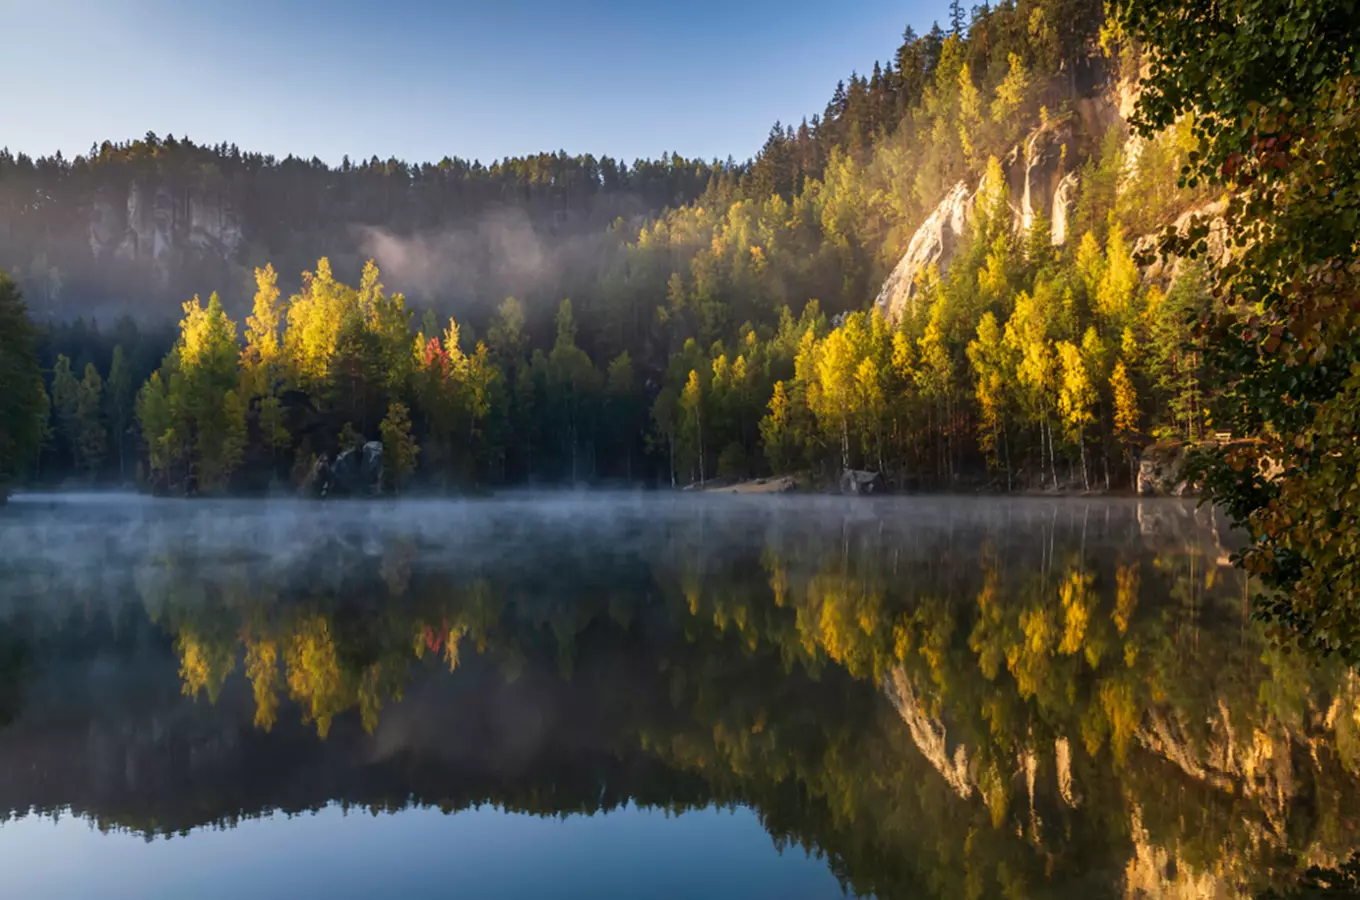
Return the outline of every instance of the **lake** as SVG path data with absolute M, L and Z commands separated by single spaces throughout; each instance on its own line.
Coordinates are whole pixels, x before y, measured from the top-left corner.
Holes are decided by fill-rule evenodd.
M 1250 617 L 1250 584 L 1228 562 L 1234 538 L 1210 512 L 1179 501 L 557 494 L 455 502 L 165 501 L 123 496 L 18 496 L 0 513 L 0 894 L 18 897 L 348 897 L 430 895 L 493 897 L 1268 897 L 1355 877 L 1360 839 L 1360 681 L 1352 670 L 1274 648 Z

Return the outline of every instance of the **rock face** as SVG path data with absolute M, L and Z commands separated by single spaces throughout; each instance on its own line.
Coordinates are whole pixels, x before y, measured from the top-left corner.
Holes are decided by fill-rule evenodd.
M 1189 210 L 1179 215 L 1172 225 L 1178 234 L 1184 236 L 1195 223 L 1200 222 L 1209 225 L 1206 240 L 1206 261 L 1210 264 L 1221 263 L 1228 256 L 1226 212 L 1226 201 L 1220 200 L 1208 205 Z M 1144 278 L 1155 281 L 1172 282 L 1180 273 L 1185 261 L 1177 257 L 1169 266 L 1158 256 L 1142 269 Z M 1137 254 L 1156 251 L 1158 234 L 1141 236 L 1134 244 L 1133 251 Z
M 1056 127 L 1040 129 L 1025 140 L 1019 189 L 1019 228 L 1029 230 L 1040 215 L 1056 222 L 1060 217 L 1064 224 L 1061 233 L 1050 226 L 1050 239 L 1054 245 L 1064 243 L 1066 231 L 1067 205 L 1072 202 L 1076 176 L 1067 164 L 1068 148 L 1076 144 L 1075 130 L 1069 122 Z
M 1073 150 L 1079 136 L 1076 127 L 1071 122 L 1040 128 L 1015 147 L 1002 163 L 1014 227 L 1019 230 L 1029 229 L 1041 216 L 1051 220 L 1050 236 L 1054 245 L 1066 242 L 1067 221 L 1075 195 L 1076 173 L 1072 169 Z M 907 250 L 885 282 L 875 304 L 893 322 L 910 312 L 923 275 L 933 266 L 944 274 L 971 222 L 980 186 L 959 181 L 914 233 Z
M 178 191 L 167 184 L 153 185 L 133 180 L 122 193 L 110 187 L 100 190 L 91 206 L 88 223 L 88 237 L 91 255 L 96 262 L 113 260 L 149 266 L 153 281 L 158 288 L 166 287 L 183 256 L 191 253 L 222 260 L 233 260 L 244 242 L 241 218 L 224 193 L 205 187 L 192 187 Z
M 906 252 L 885 282 L 876 300 L 876 306 L 892 321 L 898 321 L 908 309 L 919 287 L 919 280 L 932 265 L 938 266 L 942 272 L 946 269 L 958 242 L 963 235 L 971 216 L 974 193 L 965 182 L 959 182 L 913 235 Z
M 1068 221 L 1075 201 L 1078 182 L 1077 172 L 1066 173 L 1059 182 L 1054 192 L 1051 216 L 1051 241 L 1054 246 L 1065 245 L 1068 235 Z

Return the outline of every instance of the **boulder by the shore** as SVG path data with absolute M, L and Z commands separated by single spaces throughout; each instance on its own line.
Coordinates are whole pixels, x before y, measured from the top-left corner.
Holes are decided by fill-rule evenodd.
M 303 484 L 301 491 L 305 495 L 317 497 L 336 496 L 369 496 L 379 494 L 382 488 L 383 468 L 382 444 L 374 440 L 341 453 L 332 461 L 324 455 L 318 458 Z

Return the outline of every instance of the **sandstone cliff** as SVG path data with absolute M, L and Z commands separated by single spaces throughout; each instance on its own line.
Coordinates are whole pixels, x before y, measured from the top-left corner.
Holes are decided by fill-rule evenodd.
M 1083 119 L 1079 113 L 1060 123 L 1046 123 L 1033 131 L 1001 161 L 1014 229 L 1027 232 L 1040 219 L 1048 220 L 1051 243 L 1061 246 L 1068 237 L 1068 220 L 1075 197 L 1077 166 L 1087 155 L 1101 122 L 1108 118 L 1109 107 L 1102 105 L 1094 121 Z M 981 186 L 980 180 L 958 182 L 915 232 L 902 258 L 889 276 L 876 299 L 876 306 L 894 322 L 911 309 L 922 278 L 933 266 L 944 275 L 962 240 L 966 239 Z
M 153 284 L 160 289 L 168 288 L 173 273 L 185 265 L 194 254 L 225 260 L 234 260 L 245 242 L 241 216 L 227 193 L 209 188 L 190 188 L 178 192 L 166 184 L 155 184 L 134 180 L 123 189 L 104 187 L 96 193 L 89 212 L 87 226 L 90 254 L 95 262 L 114 260 L 142 265 L 149 273 Z
M 1081 187 L 1080 170 L 1098 151 L 1102 138 L 1111 127 L 1119 129 L 1123 137 L 1124 180 L 1134 176 L 1145 141 L 1130 131 L 1127 122 L 1136 102 L 1137 90 L 1132 82 L 1117 82 L 1092 96 L 1080 98 L 1061 121 L 1040 123 L 1001 160 L 1013 225 L 1017 233 L 1029 231 L 1039 220 L 1046 220 L 1052 246 L 1063 246 L 1073 237 L 1070 219 Z M 884 283 L 875 301 L 877 307 L 893 322 L 912 311 L 923 279 L 932 269 L 944 276 L 959 246 L 967 239 L 982 180 L 978 177 L 956 183 L 913 233 L 908 247 Z M 1209 255 L 1216 258 L 1224 253 L 1222 203 L 1210 203 L 1183 211 L 1171 224 L 1183 234 L 1197 215 L 1210 220 Z M 1168 266 L 1158 261 L 1145 269 L 1145 278 L 1169 281 L 1180 272 L 1180 263 Z M 1136 250 L 1153 250 L 1157 235 L 1144 235 L 1137 240 Z

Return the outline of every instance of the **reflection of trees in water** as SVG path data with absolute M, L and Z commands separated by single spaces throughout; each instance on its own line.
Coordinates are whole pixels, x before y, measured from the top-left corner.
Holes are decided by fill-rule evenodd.
M 255 725 L 265 731 L 301 721 L 332 745 L 337 723 L 354 722 L 381 744 L 386 717 L 432 708 L 409 692 L 428 682 L 483 678 L 509 686 L 550 678 L 602 703 L 617 700 L 618 714 L 599 726 L 612 766 L 647 768 L 651 781 L 615 773 L 612 780 L 666 808 L 716 801 L 752 804 L 778 840 L 820 847 L 848 886 L 890 897 L 912 889 L 939 896 L 1104 894 L 1118 883 L 1130 890 L 1254 891 L 1287 884 L 1308 865 L 1340 866 L 1355 848 L 1360 796 L 1360 682 L 1353 673 L 1273 650 L 1246 620 L 1241 576 L 1221 566 L 1219 541 L 1182 506 L 1085 506 L 1073 504 L 1012 505 L 1007 517 L 953 517 L 928 528 L 856 511 L 810 527 L 805 518 L 726 516 L 699 509 L 650 524 L 627 550 L 591 552 L 521 533 L 519 549 L 435 559 L 417 539 L 386 541 L 378 554 L 336 557 L 329 548 L 280 570 L 160 555 L 142 561 L 131 589 L 174 646 L 184 693 L 213 705 L 236 679 L 247 685 Z M 451 810 L 487 800 L 539 812 L 594 811 L 598 776 L 575 794 L 541 770 L 510 792 L 446 791 L 447 768 L 411 795 Z

